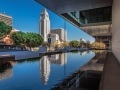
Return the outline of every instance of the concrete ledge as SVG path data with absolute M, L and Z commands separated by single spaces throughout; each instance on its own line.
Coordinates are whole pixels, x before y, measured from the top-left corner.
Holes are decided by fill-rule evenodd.
M 11 52 L 0 52 L 0 56 L 7 55 L 13 56 L 14 55 L 15 56 L 15 60 L 19 60 L 23 59 L 34 58 L 39 57 L 39 52 L 29 51 L 15 51 Z
M 58 54 L 63 52 L 61 51 L 51 51 L 49 52 L 39 52 L 39 56 L 52 54 Z
M 101 81 L 99 88 L 99 90 L 120 90 L 120 65 L 115 57 L 112 52 L 108 52 L 106 56 L 106 59 L 103 71 Z
M 4 56 L 0 56 L 0 62 L 3 61 L 11 61 L 15 60 L 15 56 L 13 55 L 2 55 Z

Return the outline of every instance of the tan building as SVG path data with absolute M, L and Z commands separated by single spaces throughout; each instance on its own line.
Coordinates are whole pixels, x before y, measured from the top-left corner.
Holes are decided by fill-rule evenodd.
M 67 34 L 66 30 L 65 30 L 62 28 L 56 28 L 58 29 L 53 29 L 49 32 L 54 33 L 59 35 L 59 40 L 63 40 L 67 41 Z
M 3 41 L 5 45 L 13 45 L 14 42 L 13 41 L 8 34 L 6 37 L 4 37 L 2 41 Z
M 12 17 L 5 14 L 0 13 L 0 22 L 4 22 L 6 24 L 10 26 L 12 26 Z
M 7 35 L 1 39 L 0 42 L 1 42 L 0 45 L 13 45 L 14 43 L 12 39 L 11 40 L 10 35 Z M 18 32 L 19 30 L 12 29 L 10 33 L 10 34 L 14 32 Z

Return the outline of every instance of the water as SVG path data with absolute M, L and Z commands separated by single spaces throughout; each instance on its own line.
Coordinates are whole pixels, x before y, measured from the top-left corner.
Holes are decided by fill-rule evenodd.
M 64 78 L 68 76 L 76 70 L 86 63 L 93 57 L 94 57 L 94 53 L 92 51 L 86 52 L 86 51 L 84 52 L 78 52 L 68 53 L 58 54 L 54 55 L 44 56 L 40 58 L 30 59 L 26 60 L 14 61 L 0 62 L 0 90 L 48 90 L 54 86 L 56 84 L 60 82 Z

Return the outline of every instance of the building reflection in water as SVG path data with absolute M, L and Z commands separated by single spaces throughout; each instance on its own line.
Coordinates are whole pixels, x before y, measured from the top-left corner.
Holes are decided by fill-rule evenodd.
M 86 54 L 86 53 L 90 53 L 86 51 L 80 51 L 80 55 L 82 56 Z
M 50 71 L 50 64 L 52 64 L 63 65 L 67 63 L 67 53 L 63 53 L 61 54 L 57 54 L 53 55 L 43 56 L 40 60 L 40 76 L 42 81 L 44 85 L 46 85 L 49 79 Z
M 52 64 L 63 65 L 67 63 L 67 53 L 63 53 L 61 54 L 49 55 L 48 58 L 49 56 L 49 60 Z
M 44 84 L 45 85 L 46 85 L 49 78 L 50 70 L 50 61 L 49 61 L 47 56 L 43 56 L 40 61 L 40 74 L 42 81 Z
M 12 66 L 13 68 L 14 62 L 12 61 L 6 61 L 4 62 L 0 62 L 0 81 L 6 79 L 11 78 L 13 75 L 12 70 Z

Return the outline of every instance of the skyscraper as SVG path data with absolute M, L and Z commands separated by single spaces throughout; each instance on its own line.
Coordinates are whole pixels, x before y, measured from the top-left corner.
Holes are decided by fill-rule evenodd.
M 45 43 L 46 41 L 47 43 L 48 39 L 47 37 L 50 32 L 50 24 L 49 15 L 46 9 L 44 9 L 41 14 L 40 16 L 39 25 L 39 33 L 43 38 Z

